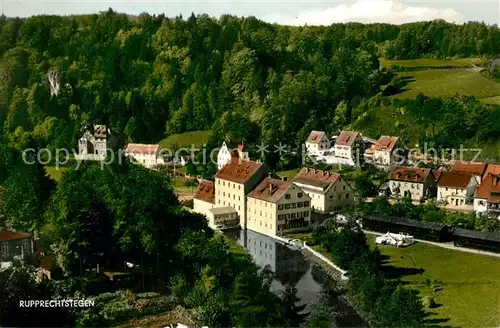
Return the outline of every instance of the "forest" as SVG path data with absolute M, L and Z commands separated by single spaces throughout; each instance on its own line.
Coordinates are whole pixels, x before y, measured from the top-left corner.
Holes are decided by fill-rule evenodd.
M 38 16 L 25 19 L 1 17 L 0 22 L 0 125 L 10 146 L 19 149 L 24 149 L 30 138 L 40 147 L 62 147 L 73 149 L 82 126 L 87 123 L 104 124 L 127 141 L 155 143 L 167 135 L 188 131 L 213 129 L 211 144 L 220 144 L 220 138 L 272 144 L 279 140 L 303 141 L 312 129 L 336 131 L 348 124 L 361 101 L 380 93 L 382 87 L 394 84 L 394 73 L 380 68 L 379 57 L 402 59 L 424 57 L 437 58 L 479 56 L 493 57 L 500 52 L 500 32 L 498 27 L 477 23 L 455 25 L 440 21 L 414 23 L 399 26 L 384 24 L 341 24 L 295 27 L 269 24 L 252 17 L 242 18 L 223 16 L 216 19 L 205 15 L 170 18 L 145 14 L 134 17 L 110 11 L 99 14 L 67 17 L 53 16 Z M 268 158 L 272 166 L 278 159 Z

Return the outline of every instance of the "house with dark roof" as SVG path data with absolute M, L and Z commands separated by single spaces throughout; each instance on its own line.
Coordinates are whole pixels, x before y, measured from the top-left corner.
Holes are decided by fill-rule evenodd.
M 391 192 L 391 196 L 395 198 L 408 197 L 415 201 L 421 202 L 434 196 L 436 189 L 434 177 L 431 170 L 427 168 L 419 168 L 399 166 L 395 166 L 390 170 L 388 181 L 389 179 L 388 186 Z
M 375 165 L 379 167 L 385 168 L 389 168 L 394 165 L 400 165 L 404 164 L 407 158 L 407 151 L 404 146 L 400 138 L 392 136 L 381 136 L 376 143 L 366 150 L 364 156 L 366 161 Z
M 25 233 L 18 232 L 10 230 L 0 231 L 0 260 L 3 262 L 8 262 L 14 260 L 22 260 L 33 253 L 34 249 L 33 241 L 30 235 Z
M 476 179 L 479 185 L 480 182 L 481 184 L 481 180 L 486 170 L 487 166 L 487 164 L 482 162 L 473 162 L 459 161 L 455 161 L 451 170 L 451 171 L 456 172 L 469 173 L 473 175 Z
M 246 195 L 252 191 L 268 174 L 268 170 L 266 165 L 262 163 L 248 160 L 243 160 L 239 158 L 232 158 L 231 162 L 227 164 L 215 174 L 215 207 L 232 207 L 238 214 L 240 221 L 240 226 L 246 229 Z
M 201 181 L 196 190 L 193 200 L 193 211 L 204 215 L 208 216 L 209 210 L 215 207 L 215 190 L 213 181 L 204 180 Z
M 488 216 L 500 218 L 500 174 L 496 174 L 490 173 L 482 179 L 481 184 L 477 188 L 474 197 L 474 212 Z
M 316 131 L 312 130 L 310 134 L 305 143 L 305 146 L 308 153 L 313 154 L 319 154 L 324 151 L 326 151 L 330 149 L 330 142 L 325 132 L 321 131 Z
M 437 202 L 444 205 L 461 206 L 468 205 L 471 201 L 478 184 L 476 179 L 472 173 L 456 172 L 451 171 L 449 172 L 443 172 L 438 182 L 437 198 Z
M 483 232 L 472 230 L 459 228 L 455 228 L 453 231 L 454 246 L 468 247 L 488 251 L 500 253 L 500 232 Z
M 300 172 L 295 177 L 293 182 L 303 190 L 311 199 L 312 210 L 316 212 L 323 213 L 338 212 L 352 206 L 354 202 L 354 191 L 347 181 L 342 178 L 340 174 L 331 172 L 306 168 L 302 168 Z
M 334 153 L 336 157 L 348 159 L 356 160 L 357 154 L 364 154 L 364 143 L 360 133 L 353 131 L 342 131 L 336 139 L 334 147 Z
M 266 178 L 247 195 L 247 228 L 262 234 L 272 236 L 281 235 L 284 233 L 295 232 L 309 229 L 311 222 L 311 198 L 297 185 L 289 181 L 270 178 Z

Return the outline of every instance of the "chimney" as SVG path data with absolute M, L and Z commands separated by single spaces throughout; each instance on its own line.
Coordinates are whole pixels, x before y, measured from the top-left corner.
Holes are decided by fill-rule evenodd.
M 269 190 L 271 194 L 273 190 L 273 186 L 274 187 L 272 183 L 269 184 Z

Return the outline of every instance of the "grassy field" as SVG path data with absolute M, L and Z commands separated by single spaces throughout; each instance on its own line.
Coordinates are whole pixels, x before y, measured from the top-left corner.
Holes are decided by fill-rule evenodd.
M 433 311 L 432 319 L 450 319 L 442 322 L 442 326 L 461 327 L 498 327 L 500 323 L 500 259 L 496 258 L 450 250 L 422 243 L 418 243 L 406 248 L 395 248 L 391 246 L 383 246 L 379 247 L 382 254 L 390 257 L 385 264 L 391 266 L 391 272 L 395 272 L 404 281 L 408 282 L 410 287 L 420 291 L 421 296 L 432 296 L 438 305 Z M 426 280 L 439 282 L 433 288 L 427 284 Z M 375 237 L 369 236 L 369 242 L 373 245 Z M 422 273 L 416 273 L 418 269 L 423 269 Z
M 434 70 L 427 70 L 407 72 L 401 72 L 397 74 L 408 78 L 409 82 L 405 88 L 409 89 L 393 97 L 400 99 L 411 98 L 416 97 L 419 93 L 423 93 L 427 96 L 436 97 L 445 97 L 454 96 L 456 93 L 466 95 L 472 95 L 479 99 L 484 98 L 488 98 L 492 101 L 498 101 L 500 94 L 500 83 L 486 77 L 476 71 L 465 69 L 438 69 Z
M 382 67 L 390 68 L 394 65 L 398 65 L 402 67 L 441 67 L 445 66 L 462 67 L 469 67 L 479 62 L 479 59 L 475 58 L 466 58 L 449 60 L 435 59 L 427 59 L 401 60 L 390 60 L 382 58 L 380 60 Z
M 69 169 L 66 167 L 59 167 L 59 168 L 52 166 L 46 166 L 45 168 L 47 175 L 57 182 L 59 182 L 61 178 L 63 173 L 67 171 Z
M 487 104 L 496 105 L 500 105 L 500 95 L 498 96 L 497 96 L 485 98 L 480 99 L 481 102 Z
M 192 145 L 198 146 L 207 143 L 210 134 L 210 130 L 203 130 L 201 131 L 186 132 L 181 134 L 173 134 L 162 140 L 159 143 L 162 148 L 166 148 L 185 147 L 189 147 Z
M 291 170 L 281 171 L 277 172 L 278 175 L 282 178 L 286 178 L 289 180 L 293 179 L 298 173 L 299 172 L 301 168 L 296 168 Z

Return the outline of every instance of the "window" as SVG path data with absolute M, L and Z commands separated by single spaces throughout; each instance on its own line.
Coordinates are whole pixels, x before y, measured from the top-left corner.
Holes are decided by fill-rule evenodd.
M 343 190 L 345 190 L 345 184 L 343 187 Z
M 241 196 L 238 196 L 238 200 L 240 201 L 241 200 Z
M 297 205 L 297 207 L 301 208 L 302 206 L 303 208 L 303 202 L 298 202 Z
M 349 198 L 349 194 L 347 193 L 346 195 L 346 199 L 348 199 Z
M 293 209 L 297 207 L 297 204 L 295 203 L 291 203 L 291 208 Z
M 290 194 L 285 194 L 285 199 L 290 199 Z
M 225 186 L 225 181 L 223 181 L 223 186 Z
M 285 219 L 290 219 L 290 214 L 286 214 L 285 217 Z
M 225 196 L 225 192 L 223 192 L 223 196 Z
M 285 209 L 289 209 L 290 208 L 290 204 L 285 204 Z
M 260 216 L 262 216 L 262 211 L 260 211 Z
M 310 216 L 309 215 L 309 212 L 305 211 L 307 212 L 303 212 L 303 216 L 306 217 Z
M 224 200 L 223 203 L 224 207 L 226 204 Z
M 238 185 L 238 190 L 241 190 L 241 185 Z
M 240 205 L 238 205 L 238 210 L 240 210 Z
M 329 195 L 331 196 L 328 198 L 333 199 L 333 195 Z
M 265 202 L 265 206 L 267 209 L 267 202 Z
M 448 191 L 448 188 L 446 186 L 446 191 Z
M 284 205 L 283 204 L 279 204 L 278 206 L 278 210 L 283 210 L 284 209 Z
M 260 221 L 260 226 L 262 226 L 262 221 Z
M 217 184 L 221 185 L 220 184 L 220 180 L 217 180 Z
M 304 203 L 304 207 L 310 206 L 309 205 L 309 201 L 305 201 Z
M 233 193 L 233 199 L 235 199 L 235 195 Z
M 297 195 L 298 198 L 302 198 L 303 197 L 303 193 L 301 192 L 300 191 Z
M 341 195 L 339 194 L 338 196 L 338 200 L 340 200 L 341 199 Z
M 291 213 L 291 217 L 292 219 L 296 218 L 296 213 Z
M 1 245 L 2 252 L 2 256 L 8 256 L 9 254 L 9 249 L 8 244 L 7 242 L 3 242 Z

